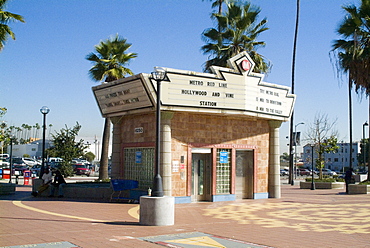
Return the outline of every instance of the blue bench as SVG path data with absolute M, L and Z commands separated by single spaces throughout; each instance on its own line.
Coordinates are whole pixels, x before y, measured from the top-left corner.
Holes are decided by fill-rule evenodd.
M 137 190 L 138 186 L 138 181 L 133 180 L 119 179 L 112 179 L 111 182 L 111 186 L 113 190 L 112 195 L 111 193 L 110 201 L 114 200 L 112 199 L 119 200 L 126 200 L 130 201 L 139 202 L 140 196 L 144 195 L 143 191 L 139 191 Z

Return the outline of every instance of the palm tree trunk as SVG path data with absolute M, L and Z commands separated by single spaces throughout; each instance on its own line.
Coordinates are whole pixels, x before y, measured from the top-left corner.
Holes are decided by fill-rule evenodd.
M 99 180 L 109 179 L 108 170 L 108 160 L 109 146 L 110 136 L 111 122 L 109 117 L 107 117 L 106 119 L 105 117 L 105 122 L 103 134 L 102 145 L 101 158 L 100 163 L 99 176 Z
M 350 159 L 349 163 L 349 167 L 352 168 L 352 143 L 353 145 L 352 131 L 353 127 L 352 129 L 352 96 L 351 92 L 352 88 L 351 85 L 351 81 L 349 81 L 348 89 L 349 91 L 349 124 L 349 128 L 350 144 L 349 148 L 350 150 L 349 159 Z
M 367 158 L 368 166 L 368 174 L 367 181 L 370 181 L 370 149 L 368 149 L 368 154 Z M 370 120 L 370 95 L 369 97 L 369 122 Z M 369 131 L 368 142 L 370 141 L 370 125 L 369 127 Z M 365 161 L 364 163 L 366 163 Z

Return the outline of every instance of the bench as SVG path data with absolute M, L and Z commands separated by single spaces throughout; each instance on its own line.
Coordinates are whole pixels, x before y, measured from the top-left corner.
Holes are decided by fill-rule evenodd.
M 137 191 L 138 187 L 138 181 L 133 180 L 119 179 L 111 179 L 111 186 L 113 190 L 112 195 L 111 193 L 110 201 L 114 200 L 112 199 L 119 200 L 128 200 L 129 202 L 133 201 L 134 202 L 139 202 L 140 196 L 145 194 L 142 193 L 144 192 Z

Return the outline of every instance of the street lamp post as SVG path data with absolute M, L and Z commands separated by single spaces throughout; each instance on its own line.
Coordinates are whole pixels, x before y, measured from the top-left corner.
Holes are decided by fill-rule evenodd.
M 297 177 L 298 172 L 297 171 L 297 126 L 302 125 L 300 124 L 304 124 L 306 123 L 302 122 L 295 125 L 295 137 L 294 135 L 295 139 L 294 141 L 295 149 L 295 154 L 294 169 L 295 173 L 294 173 Z
M 363 151 L 363 164 L 365 170 L 366 162 L 366 151 L 365 147 L 366 149 L 365 134 L 365 126 L 368 126 L 369 125 L 367 121 L 365 121 L 365 123 L 363 125 L 363 137 L 362 142 L 363 148 L 362 153 Z
M 312 179 L 311 186 L 311 190 L 315 190 L 314 175 L 314 149 L 315 145 L 313 144 L 311 144 L 311 154 L 312 158 L 311 156 L 312 170 Z
M 42 153 L 42 164 L 40 174 L 40 178 L 41 180 L 43 173 L 44 175 L 45 161 L 45 142 L 46 124 L 46 116 L 50 111 L 50 110 L 47 106 L 43 106 L 40 110 L 40 111 L 43 115 L 43 136 Z
M 14 137 L 12 134 L 10 137 L 10 157 L 9 155 L 10 162 L 9 160 L 10 164 L 10 174 L 9 183 L 12 183 L 13 162 L 12 154 L 13 152 L 13 143 Z
M 156 114 L 156 148 L 155 169 L 155 176 L 153 182 L 153 188 L 151 194 L 152 197 L 163 197 L 164 194 L 163 189 L 162 179 L 160 173 L 160 142 L 161 122 L 160 118 L 161 114 L 161 109 L 160 111 L 161 103 L 161 94 L 160 96 L 161 88 L 161 81 L 165 80 L 166 75 L 166 71 L 162 69 L 156 69 L 155 71 L 151 73 L 153 79 L 156 81 L 157 85 L 157 93 Z

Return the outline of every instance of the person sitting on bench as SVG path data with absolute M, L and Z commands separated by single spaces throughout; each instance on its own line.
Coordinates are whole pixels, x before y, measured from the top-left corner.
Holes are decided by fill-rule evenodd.
M 66 185 L 66 182 L 63 176 L 59 170 L 58 169 L 55 173 L 54 180 L 51 185 L 51 189 L 49 197 L 53 197 L 54 196 L 55 188 L 58 188 L 58 197 L 63 197 L 63 186 Z
M 49 168 L 45 168 L 44 173 L 42 176 L 43 184 L 39 187 L 37 191 L 32 192 L 31 194 L 35 197 L 43 192 L 49 188 L 49 185 L 52 181 L 52 173 L 50 169 Z

